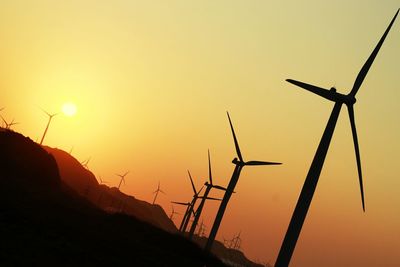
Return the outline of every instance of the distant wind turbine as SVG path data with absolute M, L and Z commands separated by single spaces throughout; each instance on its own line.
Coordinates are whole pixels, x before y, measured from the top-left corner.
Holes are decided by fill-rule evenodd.
M 88 166 L 89 163 L 91 159 L 91 157 L 89 157 L 89 158 L 81 162 L 81 164 L 84 168 L 89 169 Z
M 152 204 L 154 205 L 159 192 L 165 194 L 165 193 L 164 191 L 160 189 L 160 181 L 159 180 L 158 185 L 157 189 L 152 193 L 156 195 L 155 196 Z
M 207 199 L 211 189 L 214 188 L 225 191 L 227 189 L 221 186 L 213 184 L 211 166 L 210 153 L 208 149 L 208 163 L 209 183 L 208 181 L 204 184 L 206 187 L 203 197 L 196 211 L 194 221 L 190 229 L 188 239 L 192 239 L 200 217 L 206 200 Z
M 181 214 L 179 213 L 174 210 L 174 206 L 172 205 L 171 204 L 172 209 L 171 214 L 169 218 L 172 222 L 173 218 L 173 217 L 176 213 L 177 215 Z
M 120 189 L 121 184 L 123 181 L 125 185 L 125 176 L 130 172 L 128 171 L 122 175 L 118 174 L 115 174 L 121 178 L 118 186 L 118 189 Z
M 106 184 L 109 182 L 102 180 L 102 179 L 99 175 L 99 178 L 100 184 Z
M 235 145 L 236 151 L 238 158 L 234 158 L 232 162 L 235 166 L 233 173 L 221 203 L 208 239 L 205 247 L 205 251 L 210 252 L 218 231 L 221 222 L 228 203 L 238 181 L 240 176 L 241 171 L 244 166 L 272 165 L 278 165 L 282 163 L 271 162 L 255 161 L 249 161 L 245 162 L 242 156 L 232 123 L 228 111 L 227 114 L 231 129 Z
M 41 108 L 41 109 L 44 113 L 48 115 L 49 119 L 42 137 L 40 143 L 41 146 L 42 144 L 47 132 L 51 121 L 54 116 L 58 115 L 58 113 L 55 113 L 51 114 L 46 111 L 45 110 Z
M 329 90 L 301 82 L 289 79 L 287 81 L 291 83 L 316 94 L 335 103 L 326 127 L 308 173 L 293 214 L 274 267 L 285 267 L 289 265 L 293 253 L 305 219 L 315 191 L 324 162 L 335 128 L 341 108 L 344 103 L 347 106 L 352 132 L 360 186 L 362 207 L 365 212 L 364 194 L 360 155 L 356 128 L 354 116 L 354 105 L 356 101 L 355 97 L 375 58 L 394 22 L 400 10 L 398 10 L 378 43 L 373 51 L 361 69 L 355 81 L 352 89 L 348 95 L 337 93 L 335 87 Z
M 172 201 L 170 202 L 178 205 L 186 206 L 186 210 L 185 212 L 179 228 L 179 231 L 182 231 L 183 226 L 186 220 L 186 218 L 189 212 L 189 207 L 190 209 L 191 203 L 189 202 L 180 202 Z
M 6 127 L 4 128 L 10 130 L 11 130 L 11 126 L 18 124 L 19 124 L 18 122 L 14 122 L 14 119 L 10 122 L 9 123 L 5 120 L 3 116 L 0 115 L 0 116 L 2 119 Z

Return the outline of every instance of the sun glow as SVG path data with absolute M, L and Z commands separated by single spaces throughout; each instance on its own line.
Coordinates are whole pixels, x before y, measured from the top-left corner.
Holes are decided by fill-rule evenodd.
M 70 102 L 66 102 L 68 103 L 64 103 L 62 107 L 62 112 L 67 116 L 74 116 L 77 112 L 77 108 L 75 104 Z

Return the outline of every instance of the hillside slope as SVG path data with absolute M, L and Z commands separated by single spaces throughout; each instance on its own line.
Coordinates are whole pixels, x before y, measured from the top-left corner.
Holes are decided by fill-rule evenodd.
M 47 266 L 107 265 L 114 266 L 126 265 L 139 266 L 204 266 L 205 261 L 207 266 L 224 266 L 218 259 L 206 255 L 195 245 L 177 235 L 168 233 L 158 228 L 129 216 L 118 214 L 109 214 L 101 210 L 74 191 L 61 180 L 56 162 L 52 156 L 28 138 L 14 132 L 1 130 L 0 135 L 0 257 L 0 266 L 19 265 L 30 266 L 34 265 Z

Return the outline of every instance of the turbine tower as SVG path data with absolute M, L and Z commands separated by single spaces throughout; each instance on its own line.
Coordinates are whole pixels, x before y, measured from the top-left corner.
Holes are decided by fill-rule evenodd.
M 226 191 L 225 192 L 223 199 L 221 203 L 208 239 L 205 247 L 205 251 L 210 252 L 218 231 L 221 222 L 228 203 L 231 196 L 239 179 L 241 171 L 244 166 L 270 165 L 278 165 L 282 163 L 271 162 L 255 161 L 249 161 L 245 162 L 242 156 L 236 136 L 234 130 L 228 111 L 227 114 L 231 129 L 235 145 L 236 151 L 238 158 L 234 158 L 232 162 L 235 166 L 234 170 Z
M 122 182 L 124 182 L 125 185 L 125 176 L 130 172 L 128 171 L 122 175 L 118 174 L 115 174 L 121 178 L 118 186 L 118 190 L 119 190 Z
M 160 189 L 160 182 L 159 180 L 158 185 L 157 189 L 152 193 L 156 195 L 155 196 L 152 204 L 154 205 L 159 192 L 165 194 L 165 192 Z
M 331 114 L 310 168 L 308 173 L 297 203 L 275 264 L 275 267 L 285 267 L 289 265 L 293 253 L 306 216 L 313 197 L 324 162 L 341 108 L 344 103 L 347 106 L 349 115 L 355 151 L 361 195 L 362 207 L 365 213 L 364 194 L 360 155 L 353 107 L 356 101 L 355 97 L 375 58 L 399 12 L 398 10 L 386 30 L 375 48 L 361 69 L 355 81 L 352 89 L 349 94 L 345 95 L 337 92 L 334 87 L 329 90 L 301 82 L 289 79 L 287 81 L 302 88 L 314 93 L 335 103 Z
M 208 149 L 208 159 L 209 183 L 208 181 L 204 184 L 206 188 L 202 199 L 195 213 L 195 217 L 190 229 L 188 239 L 192 239 L 200 217 L 206 200 L 207 199 L 211 189 L 214 188 L 221 190 L 226 191 L 226 188 L 222 187 L 223 186 L 214 185 L 212 179 L 212 173 L 211 166 L 210 153 Z
M 53 117 L 57 115 L 58 113 L 51 114 L 46 111 L 43 109 L 41 109 L 44 113 L 48 115 L 49 119 L 44 132 L 40 142 L 40 144 L 41 146 L 48 130 L 50 123 Z

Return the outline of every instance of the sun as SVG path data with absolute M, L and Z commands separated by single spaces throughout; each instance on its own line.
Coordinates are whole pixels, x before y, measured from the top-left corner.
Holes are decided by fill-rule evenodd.
M 67 102 L 63 104 L 62 108 L 62 112 L 67 116 L 74 116 L 77 112 L 77 108 L 75 104 L 71 102 Z

